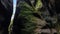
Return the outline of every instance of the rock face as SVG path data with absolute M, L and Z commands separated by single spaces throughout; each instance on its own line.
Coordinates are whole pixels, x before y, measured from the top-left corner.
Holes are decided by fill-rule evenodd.
M 0 0 L 0 16 L 1 20 L 0 18 L 0 24 L 3 31 L 3 34 L 7 34 L 8 32 L 8 26 L 10 22 L 11 15 L 13 10 L 13 8 L 12 3 L 13 5 L 12 0 Z M 2 17 L 2 18 L 1 19 L 1 17 Z

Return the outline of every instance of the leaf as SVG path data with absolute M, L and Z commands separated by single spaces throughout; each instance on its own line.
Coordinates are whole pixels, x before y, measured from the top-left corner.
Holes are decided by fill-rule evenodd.
M 42 7 L 42 3 L 41 0 L 37 0 L 36 7 L 35 5 L 35 10 L 39 10 L 37 9 Z
M 26 9 L 30 10 L 29 11 L 33 9 L 32 8 L 27 2 L 24 2 L 20 3 L 20 6 L 21 10 L 26 10 L 27 11 Z
M 32 6 L 32 5 L 30 0 L 24 0 L 25 2 L 31 6 Z

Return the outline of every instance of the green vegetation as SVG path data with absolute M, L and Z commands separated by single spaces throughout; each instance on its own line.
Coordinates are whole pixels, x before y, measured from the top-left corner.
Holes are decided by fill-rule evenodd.
M 24 25 L 24 28 L 21 29 L 22 30 L 22 34 L 34 34 L 38 32 L 34 32 L 37 28 L 41 28 L 44 27 L 48 23 L 45 21 L 45 19 L 49 20 L 48 24 L 49 23 L 49 26 L 51 31 L 51 34 L 52 34 L 52 30 L 54 28 L 57 29 L 58 33 L 60 33 L 59 30 L 60 30 L 60 27 L 59 27 L 60 25 L 55 23 L 57 23 L 57 16 L 55 15 L 52 17 L 50 15 L 48 15 L 48 12 L 47 15 L 44 16 L 44 17 L 42 16 L 42 14 L 44 11 L 42 10 L 42 11 L 39 10 L 42 8 L 43 5 L 42 4 L 41 0 L 36 0 L 36 3 L 34 7 L 34 3 L 31 3 L 31 1 L 30 0 L 27 0 L 30 1 L 30 3 L 31 5 L 29 5 L 29 3 L 26 2 L 26 1 L 24 1 L 20 3 L 19 8 L 21 8 L 21 10 L 20 10 L 20 14 L 18 15 L 18 19 L 22 19 L 24 23 L 23 25 Z M 39 17 L 41 17 L 41 18 L 38 18 L 38 17 L 34 16 L 34 14 L 38 14 L 39 15 Z M 13 24 L 10 25 L 12 27 Z M 11 31 L 9 31 L 10 33 L 11 34 Z M 11 28 L 8 29 L 11 30 Z M 46 17 L 46 18 L 43 18 Z M 47 17 L 49 17 L 47 18 Z M 54 18 L 52 19 L 52 18 Z M 57 28 L 56 27 L 57 26 Z M 13 22 L 12 23 L 13 23 Z M 58 25 L 58 26 L 57 26 Z
M 26 19 L 24 23 L 25 26 L 23 27 L 26 27 L 21 30 L 24 32 L 26 32 L 22 34 L 33 34 L 35 29 L 36 29 L 38 25 L 41 25 L 42 28 L 46 23 L 45 21 L 39 18 L 34 16 L 33 13 L 37 13 L 40 17 L 41 15 L 39 9 L 40 7 L 41 9 L 42 5 L 41 0 L 37 0 L 37 2 L 35 6 L 31 3 L 32 6 L 31 6 L 26 2 L 20 3 L 20 6 L 21 10 L 19 15 L 18 18 L 22 18 L 22 17 Z M 42 17 L 41 16 L 41 18 L 42 18 Z M 41 22 L 41 23 L 40 24 L 40 22 Z

